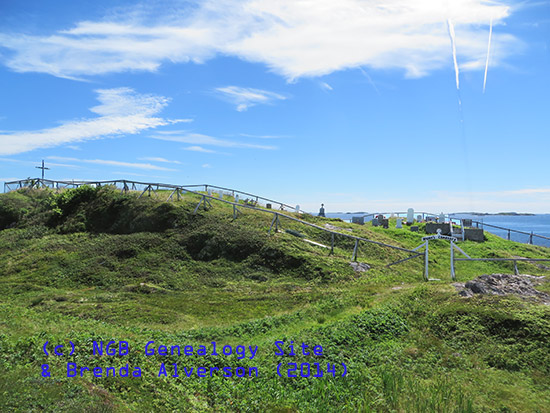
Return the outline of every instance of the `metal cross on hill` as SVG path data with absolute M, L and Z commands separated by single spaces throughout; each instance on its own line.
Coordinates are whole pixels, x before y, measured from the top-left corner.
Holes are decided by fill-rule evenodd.
M 44 176 L 45 170 L 49 170 L 50 168 L 45 167 L 44 164 L 44 160 L 42 160 L 42 166 L 38 166 L 34 168 L 41 169 L 42 171 L 42 180 L 44 180 Z

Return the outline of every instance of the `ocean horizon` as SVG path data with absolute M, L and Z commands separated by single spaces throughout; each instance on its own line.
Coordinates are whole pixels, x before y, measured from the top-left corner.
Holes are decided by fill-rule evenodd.
M 507 238 L 508 231 L 487 226 L 486 224 L 497 226 L 523 232 L 535 234 L 550 238 L 550 214 L 516 215 L 479 215 L 459 213 L 450 214 L 452 217 L 458 219 L 471 219 L 474 221 L 479 221 L 485 230 L 503 238 Z M 353 216 L 357 216 L 370 215 L 366 212 L 354 213 L 331 213 L 329 212 L 325 214 L 329 218 L 338 218 L 343 220 L 349 222 Z M 511 240 L 516 242 L 527 243 L 530 235 L 511 232 Z M 550 247 L 550 240 L 548 240 L 534 236 L 532 244 L 541 246 Z

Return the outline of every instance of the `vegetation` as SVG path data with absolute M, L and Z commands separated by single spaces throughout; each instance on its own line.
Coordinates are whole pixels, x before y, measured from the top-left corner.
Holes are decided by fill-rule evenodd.
M 430 242 L 430 276 L 442 281 L 423 282 L 423 260 L 415 258 L 387 268 L 386 264 L 410 256 L 405 252 L 361 241 L 357 260 L 370 264 L 371 270 L 356 273 L 349 263 L 355 240 L 336 235 L 334 251 L 305 242 L 304 238 L 330 246 L 332 234 L 281 217 L 279 231 L 268 234 L 273 216 L 241 207 L 243 214 L 233 219 L 233 206 L 213 201 L 211 207 L 193 212 L 200 198 L 186 193 L 180 202 L 163 202 L 167 194 L 142 198 L 110 188 L 83 187 L 56 193 L 46 190 L 21 190 L 0 196 L 0 411 L 88 411 L 95 412 L 156 411 L 293 411 L 498 412 L 546 412 L 550 403 L 550 306 L 510 296 L 459 297 L 450 283 L 448 242 Z M 420 245 L 423 234 L 401 229 L 354 225 L 335 220 L 301 215 L 302 219 L 320 226 L 330 222 L 350 234 L 410 249 Z M 474 257 L 550 257 L 547 248 L 513 243 L 487 233 L 486 243 L 462 242 L 460 247 Z M 212 347 L 211 341 L 221 346 L 259 346 L 256 357 L 183 355 L 184 345 Z M 462 283 L 481 274 L 512 271 L 511 262 L 463 262 L 456 264 L 457 278 Z M 183 368 L 255 368 L 259 377 L 186 376 Z M 67 362 L 89 367 L 116 367 L 117 377 L 95 377 L 89 370 L 81 377 L 67 377 Z M 92 354 L 93 342 L 128 341 L 130 354 L 112 356 Z M 145 355 L 144 347 L 151 340 L 157 346 L 181 346 L 182 355 Z M 77 347 L 73 355 L 46 357 L 41 347 L 48 341 L 50 354 L 56 344 Z M 311 367 L 310 378 L 277 376 L 279 362 L 284 372 L 288 363 L 297 363 L 298 375 Z M 520 262 L 520 272 L 544 276 L 548 267 Z M 300 343 L 322 347 L 322 356 L 302 355 Z M 284 341 L 285 356 L 276 355 L 275 341 Z M 48 363 L 51 377 L 42 377 L 42 365 Z M 129 365 L 129 377 L 119 377 L 120 368 Z M 324 372 L 323 377 L 314 377 L 316 362 Z M 141 378 L 131 377 L 135 366 L 141 367 Z M 161 363 L 167 368 L 167 376 L 158 376 Z M 173 377 L 173 363 L 177 364 L 180 377 Z M 292 340 L 297 355 L 289 355 Z

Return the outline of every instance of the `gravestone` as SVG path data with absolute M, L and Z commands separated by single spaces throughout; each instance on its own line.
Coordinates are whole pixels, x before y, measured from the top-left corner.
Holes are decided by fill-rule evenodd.
M 409 208 L 407 212 L 407 219 L 406 223 L 409 224 L 415 223 L 414 222 L 414 210 L 413 208 Z
M 373 226 L 375 227 L 379 226 L 379 222 L 378 218 L 373 218 L 372 221 L 371 220 Z
M 417 215 L 417 222 L 421 222 L 422 220 L 422 215 Z
M 208 196 L 212 196 L 212 189 L 209 188 L 207 192 L 208 194 Z
M 239 196 L 237 193 L 235 196 L 235 203 L 239 203 Z
M 482 242 L 485 240 L 484 234 L 484 230 L 480 228 L 465 228 L 464 235 L 464 239 L 467 240 Z
M 441 223 L 444 223 L 445 221 L 445 214 L 444 214 L 441 212 L 439 216 L 439 221 L 437 222 Z
M 383 227 L 383 228 L 388 229 L 389 227 L 389 220 L 384 218 L 381 223 Z
M 296 205 L 295 209 L 295 213 L 299 213 L 300 211 L 300 205 Z
M 417 226 L 411 226 L 410 229 L 412 232 L 417 232 L 419 231 L 419 227 Z
M 396 223 L 396 227 L 397 229 L 401 229 L 402 227 L 402 220 L 401 218 L 397 218 Z
M 472 225 L 472 219 L 463 219 L 462 222 L 463 222 L 463 226 L 467 227 L 471 227 Z
M 425 231 L 428 234 L 434 234 L 440 231 L 442 235 L 450 235 L 450 227 L 448 224 L 442 223 L 430 222 L 426 224 Z
M 223 193 L 221 190 L 219 193 L 219 198 L 222 199 L 223 199 Z
M 272 204 L 271 203 L 267 203 L 266 206 L 267 209 L 272 209 Z
M 364 217 L 362 216 L 353 216 L 352 219 L 352 223 L 362 225 L 364 225 Z

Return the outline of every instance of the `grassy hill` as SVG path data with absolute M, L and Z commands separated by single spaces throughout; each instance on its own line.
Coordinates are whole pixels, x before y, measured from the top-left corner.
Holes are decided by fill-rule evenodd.
M 337 235 L 334 252 L 304 241 L 302 237 L 330 246 L 331 233 L 282 218 L 280 232 L 268 234 L 273 216 L 247 209 L 234 220 L 232 205 L 217 202 L 193 214 L 200 197 L 187 193 L 181 201 L 166 203 L 158 196 L 138 199 L 136 194 L 123 194 L 111 188 L 82 187 L 57 193 L 46 190 L 21 190 L 0 196 L 0 411 L 291 411 L 505 412 L 547 412 L 550 401 L 550 307 L 513 296 L 459 297 L 450 282 L 448 242 L 430 242 L 430 275 L 442 281 L 425 283 L 422 276 L 424 262 L 418 258 L 387 268 L 386 264 L 409 256 L 405 252 L 374 244 L 360 243 L 357 260 L 371 266 L 367 272 L 357 272 L 349 265 L 355 241 Z M 321 226 L 330 223 L 346 233 L 410 249 L 420 245 L 423 234 L 401 229 L 353 225 L 336 220 L 285 213 Z M 474 257 L 550 257 L 548 248 L 513 243 L 487 233 L 485 243 L 461 242 L 460 247 Z M 464 282 L 483 274 L 512 272 L 512 263 L 456 263 L 457 280 Z M 214 341 L 218 347 L 259 346 L 255 357 L 184 355 L 184 346 L 211 348 Z M 78 377 L 67 377 L 68 362 L 87 367 L 116 367 L 117 377 L 96 377 L 89 371 Z M 93 355 L 93 342 L 128 341 L 129 355 Z M 169 347 L 179 344 L 182 354 L 145 356 L 145 346 L 149 341 Z M 184 369 L 202 367 L 207 370 L 230 368 L 232 378 L 215 372 L 212 377 L 185 376 Z M 55 345 L 76 346 L 73 356 L 46 356 L 41 348 L 47 340 L 50 353 Z M 522 263 L 519 271 L 537 276 L 549 273 L 546 266 Z M 322 356 L 301 354 L 300 343 L 322 346 Z M 119 377 L 119 368 L 125 366 L 141 368 L 141 377 Z M 297 363 L 297 378 L 277 376 L 277 364 L 286 375 L 287 363 Z M 236 377 L 239 367 L 258 369 L 258 377 Z M 276 355 L 275 341 L 284 341 L 285 356 Z M 41 377 L 42 365 L 48 363 L 51 377 Z M 163 362 L 168 376 L 158 376 Z M 289 355 L 291 340 L 297 355 Z M 180 377 L 172 377 L 176 362 Z M 348 374 L 341 378 L 344 362 Z M 320 368 L 324 377 L 313 377 Z

